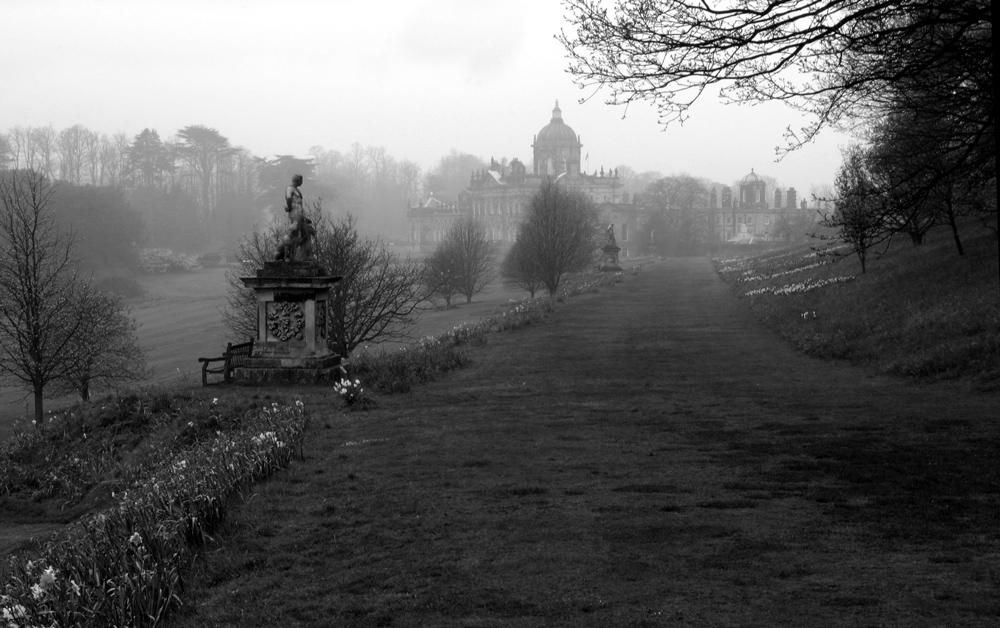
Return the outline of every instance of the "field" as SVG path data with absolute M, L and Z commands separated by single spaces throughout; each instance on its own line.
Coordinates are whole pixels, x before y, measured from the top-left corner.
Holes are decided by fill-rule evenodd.
M 807 358 L 749 316 L 705 259 L 661 261 L 616 288 L 566 304 L 546 324 L 497 337 L 472 354 L 473 365 L 405 396 L 386 397 L 374 412 L 344 412 L 321 393 L 300 391 L 315 420 L 303 460 L 257 491 L 198 569 L 196 591 L 176 626 L 808 626 L 991 626 L 1000 618 L 1000 552 L 997 400 L 945 384 L 919 385 L 843 364 Z
M 544 323 L 489 336 L 485 345 L 465 348 L 468 365 L 407 394 L 378 395 L 378 408 L 361 412 L 345 408 L 333 392 L 321 388 L 253 389 L 188 387 L 185 394 L 228 407 L 278 396 L 301 399 L 310 418 L 300 460 L 243 496 L 188 574 L 182 606 L 169 625 L 185 628 L 227 626 L 995 626 L 1000 619 L 1000 430 L 996 389 L 947 365 L 916 380 L 853 353 L 834 361 L 822 349 L 837 317 L 858 318 L 843 306 L 861 301 L 866 282 L 884 281 L 885 273 L 781 296 L 749 291 L 785 286 L 787 278 L 851 273 L 850 260 L 803 270 L 803 261 L 776 268 L 777 251 L 752 285 L 733 279 L 757 262 L 699 258 L 662 260 L 610 288 L 560 302 Z M 430 314 L 424 323 L 450 329 L 464 313 L 496 308 L 504 294 L 494 300 Z M 984 343 L 996 333 L 994 296 L 976 325 Z M 882 318 L 904 326 L 911 317 L 880 304 Z M 996 287 L 996 257 L 978 292 Z M 891 272 L 917 264 L 903 252 Z M 928 287 L 963 308 L 951 289 Z M 818 316 L 801 317 L 805 296 Z

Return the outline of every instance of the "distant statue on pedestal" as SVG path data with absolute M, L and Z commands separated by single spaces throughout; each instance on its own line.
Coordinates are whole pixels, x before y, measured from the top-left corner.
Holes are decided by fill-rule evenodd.
M 289 231 L 281 240 L 275 259 L 279 261 L 311 261 L 315 259 L 312 245 L 316 230 L 311 221 L 306 217 L 303 204 L 303 198 L 299 188 L 302 184 L 304 178 L 300 175 L 294 175 L 291 184 L 285 190 L 285 209 L 291 223 Z
M 614 233 L 614 223 L 608 225 L 606 233 L 607 237 L 606 244 L 602 247 L 605 257 L 599 268 L 602 271 L 620 271 L 621 269 L 618 263 L 618 254 L 621 249 L 617 245 Z

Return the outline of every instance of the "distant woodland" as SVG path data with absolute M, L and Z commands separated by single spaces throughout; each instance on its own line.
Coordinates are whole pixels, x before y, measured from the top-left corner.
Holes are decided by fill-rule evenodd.
M 190 253 L 233 251 L 240 235 L 273 219 L 281 209 L 284 189 L 293 174 L 302 174 L 306 180 L 303 190 L 309 198 L 321 198 L 324 212 L 334 216 L 354 214 L 362 231 L 380 234 L 390 239 L 405 237 L 407 201 L 417 199 L 423 188 L 451 196 L 466 183 L 472 168 L 482 166 L 482 159 L 456 152 L 442 158 L 440 165 L 423 177 L 418 164 L 389 155 L 383 147 L 353 145 L 344 152 L 313 146 L 308 159 L 291 156 L 260 157 L 237 145 L 214 128 L 198 125 L 184 127 L 168 138 L 148 127 L 133 137 L 123 132 L 108 135 L 77 125 L 63 129 L 17 126 L 0 135 L 0 171 L 32 168 L 58 184 L 52 206 L 62 226 L 74 230 L 78 241 L 77 250 L 85 265 L 95 268 L 127 268 L 135 266 L 140 248 L 152 247 Z

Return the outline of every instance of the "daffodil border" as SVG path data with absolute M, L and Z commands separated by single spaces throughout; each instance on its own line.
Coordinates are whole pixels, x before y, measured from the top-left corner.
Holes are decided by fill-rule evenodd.
M 0 602 L 0 624 L 3 628 L 116 626 L 147 627 L 161 626 L 168 614 L 180 604 L 185 573 L 199 548 L 209 541 L 225 519 L 230 501 L 289 464 L 301 450 L 307 417 L 301 400 L 289 405 L 273 404 L 253 412 L 243 427 L 192 447 L 154 470 L 147 478 L 120 495 L 116 507 L 91 516 L 48 541 L 32 560 L 21 554 L 9 557 Z

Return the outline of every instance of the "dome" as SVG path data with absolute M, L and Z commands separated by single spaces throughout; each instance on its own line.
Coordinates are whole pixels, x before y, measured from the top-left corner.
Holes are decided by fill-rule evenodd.
M 552 118 L 549 124 L 545 125 L 538 133 L 536 137 L 536 144 L 545 143 L 567 143 L 576 144 L 578 141 L 577 135 L 572 128 L 563 122 L 561 112 L 557 101 L 552 113 Z
M 766 183 L 759 176 L 754 173 L 752 168 L 751 172 L 742 179 L 742 185 L 759 185 Z

